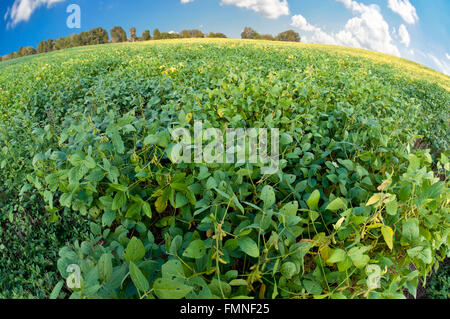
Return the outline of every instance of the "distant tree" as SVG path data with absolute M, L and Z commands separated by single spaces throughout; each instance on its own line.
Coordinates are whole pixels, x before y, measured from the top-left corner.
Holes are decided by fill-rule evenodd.
M 144 41 L 152 40 L 151 39 L 150 31 L 149 30 L 145 30 L 142 34 L 141 40 Z
M 70 36 L 71 40 L 71 46 L 74 47 L 78 47 L 83 45 L 81 36 L 78 34 L 73 34 Z
M 205 36 L 205 34 L 201 31 L 197 29 L 195 29 L 191 31 L 193 39 L 194 38 L 204 38 Z
M 153 33 L 153 38 L 154 40 L 158 40 L 161 39 L 161 31 L 160 33 L 159 29 L 155 29 Z
M 204 38 L 205 36 L 200 30 L 194 29 L 196 30 L 185 30 L 181 31 L 180 36 L 183 38 Z
M 191 34 L 190 30 L 182 30 L 180 34 L 181 37 L 184 38 L 190 38 L 192 37 Z
M 90 39 L 89 43 L 90 45 L 97 44 L 104 44 L 109 42 L 109 38 L 108 33 L 105 29 L 98 27 L 88 31 L 89 36 L 90 34 Z
M 113 43 L 124 42 L 125 42 L 127 41 L 127 37 L 125 32 L 123 28 L 119 26 L 116 26 L 110 30 L 110 32 L 112 40 Z
M 130 35 L 129 41 L 131 42 L 135 42 L 138 41 L 138 38 L 136 34 L 136 29 L 137 28 L 133 27 L 129 29 Z
M 209 38 L 227 38 L 227 36 L 225 34 L 221 33 L 215 33 L 211 32 L 206 36 Z
M 257 39 L 265 40 L 274 41 L 275 39 L 273 35 L 269 34 L 262 34 L 258 35 Z
M 32 55 L 36 53 L 36 51 L 33 47 L 29 46 L 27 47 L 20 47 L 19 52 L 18 51 L 20 57 L 21 56 L 25 56 Z
M 56 40 L 54 44 L 54 50 L 59 50 L 72 47 L 71 46 L 71 41 L 69 36 L 65 37 L 62 37 Z
M 241 38 L 244 39 L 257 39 L 258 35 L 258 33 L 253 29 L 249 27 L 245 27 L 242 33 L 241 34 Z
M 176 39 L 181 38 L 181 35 L 175 32 L 162 32 L 160 35 L 160 39 Z
M 85 32 L 81 32 L 80 34 L 80 38 L 81 44 L 82 46 L 89 45 L 91 41 L 91 34 L 86 31 Z
M 49 40 L 43 41 L 40 42 L 37 47 L 37 53 L 42 53 L 49 52 L 53 51 L 54 44 L 54 40 L 50 39 Z
M 302 41 L 301 40 L 300 35 L 296 32 L 292 30 L 288 30 L 277 35 L 275 39 L 278 41 L 298 42 Z
M 20 57 L 20 56 L 19 52 L 13 52 L 10 54 L 10 58 L 13 59 Z

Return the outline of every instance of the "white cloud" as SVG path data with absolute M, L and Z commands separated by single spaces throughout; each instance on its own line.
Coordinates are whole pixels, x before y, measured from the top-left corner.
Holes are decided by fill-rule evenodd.
M 408 31 L 405 25 L 403 24 L 402 24 L 399 29 L 400 42 L 406 46 L 407 47 L 409 47 L 410 43 L 410 36 Z
M 220 5 L 234 5 L 241 8 L 245 8 L 256 12 L 271 19 L 276 19 L 281 16 L 290 14 L 289 6 L 287 0 L 222 0 Z
M 4 16 L 4 17 L 5 22 L 8 18 L 10 12 L 10 8 L 8 7 L 6 12 Z
M 415 24 L 419 19 L 416 9 L 409 1 L 410 0 L 388 0 L 388 7 L 394 12 L 400 15 L 405 22 L 409 24 Z
M 450 60 L 450 55 L 448 53 L 444 54 L 446 55 L 446 58 Z
M 46 5 L 48 9 L 55 3 L 66 1 L 64 0 L 15 0 L 11 8 L 8 8 L 7 12 L 4 17 L 6 21 L 9 18 L 10 21 L 7 24 L 7 28 L 16 26 L 19 23 L 28 21 L 35 10 L 42 6 Z
M 445 61 L 439 59 L 435 56 L 432 54 L 428 54 L 427 56 L 431 59 L 441 72 L 445 74 L 450 76 L 450 64 Z M 447 57 L 448 59 L 448 56 Z
M 190 3 L 194 1 L 195 0 L 181 0 L 181 3 L 184 4 Z
M 374 5 L 367 5 L 351 0 L 336 0 L 342 3 L 356 15 L 348 21 L 342 30 L 335 34 L 329 34 L 325 32 L 319 27 L 309 24 L 303 16 L 299 15 L 293 16 L 291 25 L 304 31 L 313 33 L 312 40 L 314 42 L 326 44 L 335 44 L 372 50 L 400 56 L 398 48 L 393 44 L 393 40 L 389 31 L 389 26 L 380 11 L 378 6 Z
M 310 41 L 323 44 L 330 44 L 334 45 L 337 44 L 333 36 L 330 35 L 325 32 L 319 27 L 312 25 L 300 14 L 293 16 L 291 25 L 303 31 L 310 32 L 314 33 L 313 34 Z M 305 42 L 306 37 L 303 37 Z

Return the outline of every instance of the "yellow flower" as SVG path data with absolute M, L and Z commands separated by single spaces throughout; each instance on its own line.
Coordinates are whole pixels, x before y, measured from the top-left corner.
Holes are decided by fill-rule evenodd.
M 40 77 L 36 77 L 36 81 L 40 81 L 41 78 Z

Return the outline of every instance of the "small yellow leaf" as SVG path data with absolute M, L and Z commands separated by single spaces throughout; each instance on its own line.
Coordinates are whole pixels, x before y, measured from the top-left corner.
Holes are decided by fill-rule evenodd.
M 193 117 L 193 115 L 191 112 L 187 114 L 185 119 L 186 119 L 187 122 L 190 123 Z
M 325 262 L 327 261 L 334 251 L 335 250 L 331 249 L 328 245 L 324 246 L 323 245 L 320 249 L 319 247 L 319 252 L 322 258 Z M 328 263 L 327 264 L 327 265 L 331 266 L 334 264 Z
M 337 231 L 341 226 L 344 221 L 345 221 L 346 217 L 342 217 L 342 218 L 338 220 L 334 227 Z
M 367 203 L 366 206 L 370 206 L 375 204 L 379 202 L 381 199 L 382 198 L 378 195 L 375 195 L 371 197 Z
M 161 189 L 152 194 L 152 197 L 159 197 L 165 192 L 163 191 L 165 190 Z
M 388 226 L 385 226 L 385 224 L 381 229 L 382 234 L 384 239 L 386 243 L 390 249 L 391 251 L 393 248 L 393 241 L 394 233 L 392 229 Z
M 167 207 L 167 201 L 168 200 L 164 201 L 162 195 L 160 198 L 159 196 L 155 203 L 155 207 L 158 213 L 163 213 Z
M 376 229 L 384 226 L 384 224 L 379 223 L 375 223 L 373 224 L 372 224 L 368 226 L 367 225 L 367 229 Z

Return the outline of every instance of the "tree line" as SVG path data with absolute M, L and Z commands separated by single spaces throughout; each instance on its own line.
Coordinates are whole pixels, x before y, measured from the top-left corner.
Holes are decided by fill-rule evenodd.
M 100 27 L 95 28 L 89 31 L 86 31 L 57 39 L 50 39 L 41 41 L 38 45 L 36 49 L 32 46 L 22 47 L 16 52 L 1 57 L 0 61 L 2 61 L 35 54 L 50 52 L 63 49 L 89 45 L 112 43 L 129 42 L 169 39 L 192 38 L 227 38 L 226 34 L 210 32 L 205 34 L 201 31 L 196 29 L 192 30 L 183 30 L 179 33 L 173 32 L 162 32 L 158 29 L 153 30 L 153 36 L 149 30 L 145 30 L 139 38 L 136 33 L 136 28 L 132 27 L 129 31 L 129 38 L 123 28 L 119 26 L 115 26 L 110 30 L 111 42 L 107 31 Z M 258 39 L 276 41 L 287 41 L 300 42 L 301 39 L 298 33 L 292 30 L 285 31 L 275 36 L 268 34 L 260 34 L 251 28 L 247 26 L 241 34 L 241 39 Z
M 244 31 L 241 34 L 241 38 L 244 39 L 266 40 L 273 41 L 278 41 L 297 42 L 301 42 L 301 38 L 299 34 L 293 30 L 289 30 L 282 32 L 275 36 L 274 36 L 270 34 L 260 34 L 253 29 L 249 27 L 245 27 Z

